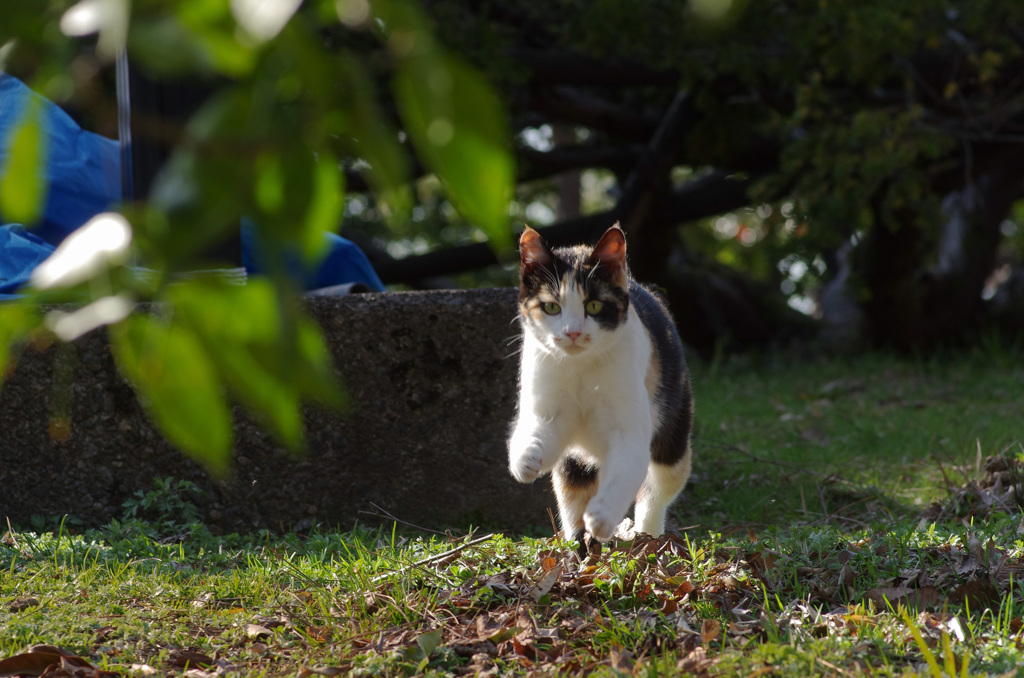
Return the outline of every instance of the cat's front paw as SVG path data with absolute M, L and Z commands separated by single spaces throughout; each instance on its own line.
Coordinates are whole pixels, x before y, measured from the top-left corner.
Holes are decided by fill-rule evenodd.
M 595 538 L 602 542 L 607 542 L 613 537 L 619 524 L 623 516 L 615 516 L 605 507 L 600 505 L 596 506 L 589 506 L 583 517 L 586 530 Z
M 543 465 L 544 457 L 539 445 L 533 444 L 517 453 L 513 451 L 510 455 L 510 472 L 519 483 L 531 483 L 545 470 Z

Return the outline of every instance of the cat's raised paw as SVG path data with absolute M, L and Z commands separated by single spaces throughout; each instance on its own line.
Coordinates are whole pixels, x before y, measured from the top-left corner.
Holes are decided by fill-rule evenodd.
M 520 454 L 510 456 L 510 471 L 514 478 L 521 483 L 531 483 L 542 473 L 543 465 L 543 456 L 539 448 L 532 446 Z

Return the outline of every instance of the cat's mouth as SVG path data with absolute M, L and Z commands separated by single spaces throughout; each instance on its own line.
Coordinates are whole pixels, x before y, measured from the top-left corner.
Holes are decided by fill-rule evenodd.
M 567 342 L 559 343 L 559 347 L 565 352 L 571 355 L 575 355 L 580 353 L 585 350 L 585 346 L 577 343 Z

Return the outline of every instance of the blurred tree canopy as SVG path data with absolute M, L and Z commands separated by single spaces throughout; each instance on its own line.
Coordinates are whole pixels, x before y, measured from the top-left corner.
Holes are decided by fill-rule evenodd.
M 107 304 L 82 322 L 81 331 L 108 324 L 118 362 L 171 441 L 223 469 L 230 447 L 229 397 L 248 405 L 286 444 L 302 446 L 301 402 L 344 403 L 319 332 L 302 314 L 282 262 L 272 264 L 269 279 L 239 288 L 208 280 L 170 285 L 177 272 L 211 264 L 208 253 L 249 217 L 271 249 L 297 251 L 307 263 L 322 255 L 323 233 L 339 230 L 362 246 L 386 283 L 411 286 L 515 283 L 511 233 L 528 220 L 556 245 L 591 240 L 618 219 L 627 230 L 633 274 L 666 290 L 685 340 L 703 355 L 807 340 L 843 347 L 880 346 L 923 350 L 991 331 L 1024 332 L 1024 4 L 1013 0 L 865 0 L 855 3 L 832 0 L 595 0 L 422 0 L 80 0 L 0 0 L 0 66 L 59 104 L 77 109 L 87 124 L 116 137 L 115 56 L 125 53 L 132 68 L 154 79 L 199 84 L 213 92 L 184 123 L 137 115 L 132 129 L 174 150 L 150 193 L 121 208 L 133 231 L 131 261 L 157 273 L 139 278 L 121 261 L 110 260 L 85 282 L 27 291 L 21 302 L 0 306 L 0 372 L 26 339 L 53 331 L 57 320 L 46 303 Z M 37 124 L 26 114 L 0 172 L 0 212 L 31 225 L 46 194 L 36 171 L 45 154 Z M 126 308 L 152 299 L 167 311 L 128 316 Z

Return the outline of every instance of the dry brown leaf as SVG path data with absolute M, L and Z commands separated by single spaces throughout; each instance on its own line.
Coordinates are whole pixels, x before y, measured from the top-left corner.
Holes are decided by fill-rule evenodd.
M 848 562 L 843 564 L 838 576 L 838 582 L 845 586 L 850 587 L 852 586 L 855 580 L 856 576 Z
M 290 593 L 294 598 L 300 602 L 307 604 L 311 603 L 313 600 L 313 593 L 303 590 L 297 591 L 290 591 Z
M 207 667 L 214 664 L 214 660 L 207 655 L 196 651 L 180 649 L 175 649 L 169 655 L 165 665 L 172 668 L 201 667 Z
M 684 672 L 698 674 L 705 672 L 712 662 L 707 656 L 706 649 L 702 646 L 698 646 L 685 657 L 677 662 L 677 668 Z
M 634 663 L 629 652 L 621 648 L 617 648 L 613 647 L 610 652 L 609 661 L 612 668 L 616 670 L 628 673 L 632 673 L 634 667 Z
M 502 624 L 488 612 L 477 616 L 474 621 L 476 634 L 476 637 L 481 640 L 489 639 L 495 634 L 499 632 L 502 628 Z
M 254 639 L 262 637 L 273 637 L 273 631 L 266 627 L 258 624 L 247 623 L 244 630 L 246 637 L 250 639 Z
M 520 641 L 518 637 L 512 639 L 513 648 L 517 654 L 531 662 L 536 659 L 536 652 L 531 640 L 528 639 L 524 642 Z
M 300 671 L 299 678 L 308 678 L 308 676 L 315 675 L 333 677 L 341 674 L 344 670 L 340 667 L 310 667 L 302 664 Z
M 701 639 L 704 644 L 707 644 L 717 639 L 721 632 L 721 622 L 714 619 L 706 619 L 702 621 L 701 628 Z
M 926 607 L 938 605 L 943 599 L 936 587 L 931 586 L 909 589 L 904 585 L 893 587 L 876 587 L 865 592 L 864 598 L 883 605 L 887 601 L 895 607 L 902 604 L 913 609 L 920 609 Z
M 60 663 L 60 655 L 54 652 L 40 651 L 28 651 L 0 661 L 0 676 L 38 676 L 49 667 Z
M 950 593 L 949 600 L 955 604 L 968 604 L 972 611 L 998 607 L 1000 603 L 1000 595 L 997 588 L 986 578 L 971 580 L 959 586 Z
M 192 606 L 198 609 L 204 608 L 219 609 L 228 609 L 241 608 L 241 598 L 237 597 L 225 597 L 219 598 L 215 597 L 213 593 L 208 592 L 200 595 L 192 601 Z
M 529 597 L 535 602 L 539 602 L 541 598 L 549 593 L 551 589 L 557 581 L 562 571 L 562 565 L 557 565 L 546 572 L 529 592 Z
M 673 593 L 676 597 L 681 597 L 690 593 L 694 591 L 696 587 L 687 579 L 681 582 L 675 589 Z
M 27 596 L 25 597 L 21 597 L 11 602 L 8 607 L 9 613 L 18 613 L 30 608 L 40 605 L 39 600 L 34 597 Z
M 58 647 L 49 645 L 35 645 L 25 652 L 0 661 L 0 677 L 34 678 L 43 674 L 57 678 L 80 675 L 98 678 L 106 678 L 120 675 L 115 672 L 101 670 L 86 660 Z

